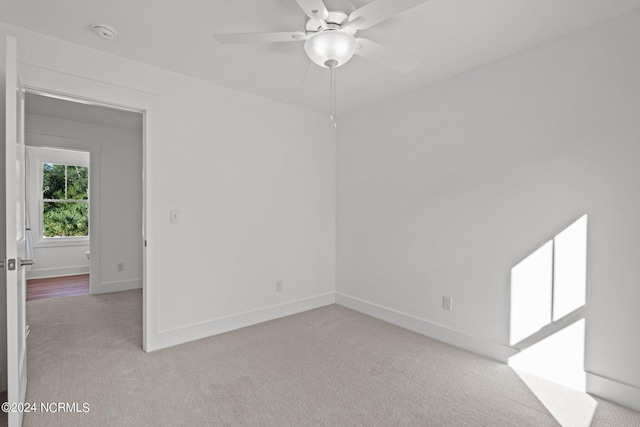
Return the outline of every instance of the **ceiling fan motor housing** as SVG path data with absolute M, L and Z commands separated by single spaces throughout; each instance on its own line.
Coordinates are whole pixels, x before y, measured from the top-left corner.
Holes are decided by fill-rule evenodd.
M 349 22 L 348 20 L 349 16 L 356 8 L 349 2 L 345 0 L 325 0 L 324 3 L 328 11 L 328 16 L 324 21 L 331 26 L 341 26 Z M 317 20 L 309 17 L 306 22 L 306 32 L 316 32 L 323 29 L 321 23 Z

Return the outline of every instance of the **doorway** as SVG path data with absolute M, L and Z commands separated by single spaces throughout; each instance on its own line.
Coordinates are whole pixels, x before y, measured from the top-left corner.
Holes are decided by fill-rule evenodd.
M 60 278 L 68 275 L 67 286 L 75 287 L 83 276 L 89 279 L 89 293 L 96 294 L 143 288 L 143 240 L 142 236 L 143 210 L 142 156 L 143 146 L 143 116 L 141 112 L 127 111 L 95 103 L 89 106 L 86 102 L 27 90 L 25 105 L 25 142 L 29 151 L 35 153 L 29 165 L 34 171 L 35 184 L 30 186 L 32 205 L 33 240 L 36 263 L 27 274 L 28 279 Z M 37 187 L 42 181 L 41 169 L 47 164 L 63 165 L 75 167 L 85 165 L 88 178 L 88 201 L 87 236 L 45 236 L 41 212 L 44 207 L 43 189 Z M 52 249 L 46 245 L 56 248 L 57 254 L 53 257 L 41 255 Z M 54 159 L 71 156 L 65 160 L 46 160 L 54 152 Z M 71 203 L 78 204 L 83 202 L 72 198 Z M 86 160 L 85 164 L 76 156 L 83 156 Z M 39 256 L 44 262 L 38 262 Z
M 92 200 L 100 192 L 90 192 L 90 153 L 85 151 L 27 146 L 26 151 L 26 209 L 27 217 L 26 242 L 28 259 L 36 259 L 38 263 L 26 270 L 26 301 L 90 294 L 90 216 Z

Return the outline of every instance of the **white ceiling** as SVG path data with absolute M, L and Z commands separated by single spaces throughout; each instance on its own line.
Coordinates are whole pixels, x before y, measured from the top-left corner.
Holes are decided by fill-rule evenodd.
M 329 94 L 329 71 L 309 63 L 301 42 L 254 45 L 223 45 L 212 39 L 212 34 L 303 30 L 305 17 L 295 0 L 22 0 L 18 1 L 0 1 L 0 21 L 86 46 L 322 113 L 328 112 Z M 422 59 L 421 64 L 409 74 L 402 74 L 357 56 L 337 70 L 338 114 L 350 112 L 454 75 L 640 7 L 640 0 L 432 0 L 367 30 L 359 31 L 358 35 Z M 107 24 L 117 29 L 118 37 L 112 41 L 101 40 L 88 28 L 95 23 Z M 351 0 L 357 8 L 370 0 Z

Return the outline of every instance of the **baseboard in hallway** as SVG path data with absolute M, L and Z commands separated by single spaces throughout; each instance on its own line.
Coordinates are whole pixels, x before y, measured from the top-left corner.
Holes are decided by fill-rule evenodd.
M 79 275 L 33 279 L 27 280 L 27 292 L 26 301 L 52 298 L 85 295 L 90 293 L 89 282 L 90 284 L 90 274 L 81 274 Z

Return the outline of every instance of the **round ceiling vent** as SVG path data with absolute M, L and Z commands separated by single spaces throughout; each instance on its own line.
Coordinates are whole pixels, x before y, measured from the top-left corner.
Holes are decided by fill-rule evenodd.
M 113 28 L 107 25 L 101 24 L 95 24 L 91 26 L 92 30 L 100 37 L 107 40 L 112 40 L 116 37 L 117 33 Z

